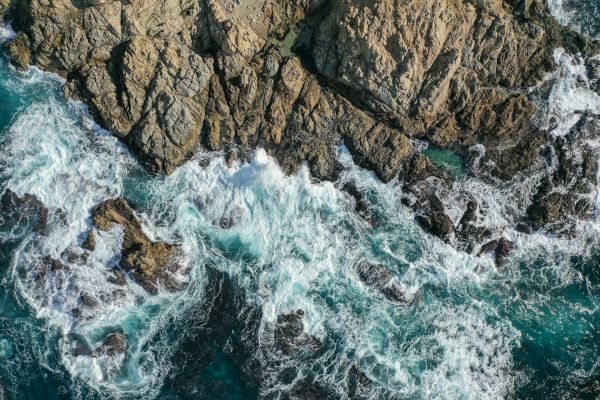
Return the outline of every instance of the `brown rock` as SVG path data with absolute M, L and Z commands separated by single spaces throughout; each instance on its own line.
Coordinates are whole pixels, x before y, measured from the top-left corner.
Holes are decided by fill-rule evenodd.
M 87 233 L 87 237 L 86 238 L 83 242 L 81 246 L 84 249 L 92 252 L 96 249 L 96 244 L 95 233 L 93 229 L 89 229 Z
M 178 246 L 160 241 L 156 242 L 152 241 L 144 232 L 141 224 L 136 216 L 134 211 L 123 198 L 105 201 L 94 208 L 92 212 L 93 222 L 98 229 L 109 230 L 114 223 L 123 226 L 124 236 L 122 244 L 122 253 L 120 265 L 136 281 L 150 293 L 156 293 L 161 285 L 165 286 L 168 290 L 177 290 L 180 286 L 172 275 L 180 267 L 177 262 L 180 251 Z M 117 282 L 121 281 L 117 276 Z
M 9 56 L 11 63 L 18 69 L 22 71 L 26 71 L 31 62 L 30 41 L 28 36 L 24 32 L 19 32 L 15 37 L 6 43 L 4 47 L 8 56 Z

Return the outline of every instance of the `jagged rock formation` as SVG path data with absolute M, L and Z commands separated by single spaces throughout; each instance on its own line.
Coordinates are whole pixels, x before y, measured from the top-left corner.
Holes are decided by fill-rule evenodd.
M 92 212 L 92 219 L 95 226 L 102 230 L 110 230 L 115 223 L 123 228 L 123 238 L 121 246 L 121 256 L 120 267 L 125 271 L 146 290 L 151 293 L 156 293 L 161 285 L 171 291 L 181 288 L 181 283 L 172 275 L 181 267 L 178 263 L 178 256 L 180 252 L 178 246 L 160 241 L 152 241 L 144 232 L 141 224 L 134 211 L 124 199 L 113 199 L 104 202 L 96 206 Z M 116 272 L 114 284 L 120 284 L 124 277 Z
M 566 41 L 574 35 L 556 23 L 547 13 L 545 4 L 540 1 L 527 1 L 513 9 L 508 1 L 493 0 L 483 1 L 448 0 L 404 1 L 340 1 L 331 1 L 330 11 L 318 28 L 315 36 L 313 53 L 317 70 L 331 81 L 349 91 L 355 100 L 382 118 L 412 136 L 425 138 L 441 146 L 464 148 L 480 142 L 490 150 L 488 157 L 495 163 L 494 174 L 506 179 L 532 164 L 536 157 L 522 157 L 527 144 L 540 135 L 532 121 L 537 109 L 527 98 L 526 89 L 534 84 L 553 68 L 551 60 L 554 48 L 560 45 L 577 52 L 594 46 L 584 40 Z M 501 143 L 502 150 L 496 150 Z
M 536 118 L 540 112 L 526 90 L 554 68 L 551 54 L 558 45 L 572 52 L 595 52 L 598 45 L 561 26 L 550 16 L 544 0 L 374 0 L 303 0 L 299 1 L 259 0 L 12 0 L 8 14 L 19 34 L 6 48 L 16 66 L 22 68 L 28 61 L 67 78 L 66 93 L 87 103 L 100 123 L 126 142 L 150 169 L 168 174 L 188 159 L 199 146 L 228 153 L 229 160 L 247 155 L 254 148 L 263 147 L 280 162 L 285 171 L 292 172 L 305 160 L 315 178 L 335 180 L 342 169 L 334 149 L 343 141 L 359 165 L 373 170 L 385 183 L 399 176 L 408 196 L 403 200 L 417 210 L 417 221 L 428 231 L 445 239 L 453 235 L 465 243 L 480 234 L 469 221 L 454 227 L 431 181 L 451 186 L 452 179 L 413 148 L 410 138 L 425 139 L 468 156 L 478 144 L 478 175 L 508 180 L 540 161 L 540 147 L 551 140 Z M 542 193 L 534 201 L 527 224 L 533 229 L 552 228 L 552 209 L 542 202 L 571 202 Z M 294 39 L 300 21 L 315 31 L 302 59 L 277 47 Z

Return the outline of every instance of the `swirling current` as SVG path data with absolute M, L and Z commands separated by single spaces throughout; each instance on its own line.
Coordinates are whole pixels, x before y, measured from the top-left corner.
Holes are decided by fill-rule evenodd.
M 574 237 L 561 238 L 540 234 L 525 235 L 507 228 L 539 179 L 535 174 L 505 187 L 495 187 L 463 174 L 458 179 L 449 198 L 467 194 L 477 199 L 487 211 L 487 224 L 517 244 L 501 269 L 488 255 L 470 256 L 424 233 L 414 222 L 414 212 L 400 203 L 400 187 L 381 183 L 372 173 L 357 167 L 343 145 L 338 154 L 347 171 L 338 182 L 314 182 L 306 169 L 287 177 L 264 151 L 257 149 L 250 162 L 227 165 L 222 154 L 201 152 L 169 176 L 148 175 L 118 140 L 94 124 L 83 105 L 64 99 L 61 79 L 33 68 L 19 74 L 0 57 L 0 192 L 34 196 L 43 204 L 45 228 L 41 233 L 36 213 L 0 213 L 0 399 L 318 399 L 592 399 L 600 396 L 600 223 L 597 216 L 579 223 Z M 150 294 L 133 282 L 121 287 L 107 278 L 119 261 L 123 230 L 117 227 L 96 236 L 96 250 L 88 257 L 79 257 L 93 205 L 115 197 L 126 197 L 134 206 L 148 237 L 181 244 L 186 273 L 177 278 L 185 282 L 183 291 Z M 573 126 L 584 111 L 600 112 L 600 95 L 589 90 L 577 57 L 556 49 L 557 71 L 547 78 L 552 88 L 546 101 L 548 113 L 560 119 L 554 134 Z M 598 1 L 549 0 L 557 19 L 592 36 L 600 31 Z M 363 260 L 389 268 L 405 295 L 416 300 L 402 306 L 362 280 L 356 266 Z M 305 348 L 292 352 L 281 351 L 281 321 L 293 321 L 299 315 Z M 349 198 L 339 188 L 351 180 L 365 194 L 374 225 L 357 214 Z M 77 346 L 98 347 L 109 333 L 117 331 L 128 341 L 125 353 L 82 352 Z M 65 267 L 34 274 L 32 265 L 47 256 L 61 260 Z M 447 213 L 456 221 L 464 210 L 448 202 Z M 460 170 L 451 154 L 439 156 Z M 11 35 L 9 28 L 2 28 L 3 41 Z M 600 143 L 591 143 L 600 155 Z

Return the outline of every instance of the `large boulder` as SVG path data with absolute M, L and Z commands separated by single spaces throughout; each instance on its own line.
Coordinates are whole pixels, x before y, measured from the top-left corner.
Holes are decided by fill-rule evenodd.
M 18 69 L 22 71 L 26 70 L 31 62 L 30 41 L 27 35 L 23 32 L 19 32 L 15 37 L 7 42 L 4 46 L 4 48 L 12 64 Z

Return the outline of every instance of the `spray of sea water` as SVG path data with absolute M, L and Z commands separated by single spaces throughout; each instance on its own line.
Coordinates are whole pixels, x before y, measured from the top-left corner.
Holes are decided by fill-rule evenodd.
M 428 235 L 414 223 L 412 211 L 399 204 L 400 188 L 379 182 L 372 173 L 356 167 L 346 149 L 339 148 L 339 157 L 348 170 L 338 183 L 313 183 L 306 168 L 286 177 L 273 159 L 259 149 L 250 162 L 227 166 L 221 154 L 200 153 L 168 177 L 148 175 L 118 141 L 93 123 L 82 106 L 63 99 L 60 79 L 33 69 L 23 74 L 13 71 L 3 59 L 0 69 L 0 94 L 4 100 L 0 114 L 0 185 L 20 196 L 35 195 L 48 210 L 46 230 L 40 233 L 27 221 L 0 225 L 2 295 L 0 299 L 0 381 L 13 399 L 191 399 L 307 398 L 318 391 L 334 398 L 379 399 L 483 399 L 594 398 L 600 391 L 598 312 L 600 285 L 600 226 L 594 221 L 581 221 L 576 238 L 562 239 L 539 234 L 526 235 L 510 230 L 540 177 L 534 174 L 501 188 L 467 177 L 460 178 L 447 196 L 450 216 L 461 218 L 461 196 L 476 197 L 487 211 L 487 225 L 516 241 L 517 248 L 500 271 L 488 256 L 469 256 Z M 135 207 L 149 237 L 181 244 L 188 273 L 183 291 L 150 295 L 132 281 L 123 287 L 110 282 L 111 269 L 119 264 L 122 231 L 118 228 L 98 234 L 95 252 L 84 258 L 80 246 L 91 226 L 90 209 L 105 199 L 125 196 Z M 551 113 L 561 117 L 555 135 L 575 124 L 582 111 L 600 111 L 599 96 L 587 88 L 576 58 L 557 50 L 558 65 L 548 106 Z M 387 267 L 411 303 L 398 302 L 362 280 L 357 266 L 363 261 Z M 300 351 L 282 352 L 278 347 L 278 324 L 289 315 L 301 315 L 302 334 L 312 345 Z M 365 195 L 376 224 L 371 225 L 355 212 L 351 200 L 338 189 L 351 180 Z M 111 332 L 120 332 L 127 340 L 127 352 L 115 355 L 81 350 L 81 345 L 95 350 Z M 48 255 L 64 266 L 40 275 L 38 265 Z

